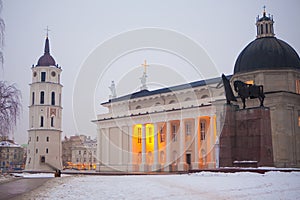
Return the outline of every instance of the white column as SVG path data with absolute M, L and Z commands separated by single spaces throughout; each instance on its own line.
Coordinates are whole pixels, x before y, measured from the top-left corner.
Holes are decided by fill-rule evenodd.
M 165 143 L 166 147 L 165 145 L 166 151 L 166 159 L 164 171 L 170 171 L 169 166 L 171 163 L 171 148 L 170 133 L 170 122 L 168 122 L 170 121 L 166 122 L 166 139 Z
M 142 124 L 142 162 L 140 167 L 140 171 L 145 172 L 147 167 L 146 164 L 147 166 L 146 161 L 146 129 L 145 124 Z
M 133 171 L 133 161 L 132 156 L 133 158 L 132 145 L 133 131 L 133 127 L 131 126 L 129 126 L 128 129 L 128 141 L 129 139 L 128 143 L 129 147 L 128 148 L 129 152 L 128 150 L 128 158 L 129 156 L 128 163 L 128 171 L 131 172 Z
M 101 156 L 102 152 L 101 149 L 102 147 L 101 130 L 99 127 L 97 130 L 97 152 L 96 156 L 97 154 L 96 163 L 97 161 L 96 167 L 96 171 L 100 171 L 101 169 L 101 167 L 100 167 L 102 163 L 102 154 Z
M 118 164 L 121 165 L 123 165 L 123 154 L 122 156 L 123 152 L 123 141 L 122 143 L 123 136 L 123 132 L 122 128 L 123 130 L 122 126 L 120 127 L 119 128 L 119 139 L 118 143 L 120 144 L 118 144 L 119 150 L 118 148 L 119 153 L 118 151 L 119 157 Z
M 199 143 L 198 127 L 199 122 L 198 121 L 198 117 L 196 117 L 194 122 L 194 146 L 195 144 L 194 149 L 194 162 L 192 164 L 192 169 L 198 169 L 199 167 L 199 147 L 198 149 Z
M 213 116 L 210 116 L 210 142 L 209 147 L 210 159 L 211 159 L 208 164 L 208 168 L 215 168 L 215 149 L 214 151 L 215 145 L 214 128 L 214 121 Z
M 103 128 L 105 129 L 100 129 L 102 130 L 101 139 L 102 144 L 101 147 L 102 153 L 101 151 L 102 162 L 101 160 L 102 164 L 103 167 L 107 167 L 109 164 L 109 147 L 110 143 L 109 138 L 109 128 Z
M 157 123 L 154 123 L 154 163 L 152 167 L 152 171 L 156 171 L 160 169 L 160 166 L 158 158 L 159 153 L 158 138 L 158 130 Z
M 185 158 L 186 154 L 185 149 L 185 130 L 184 121 L 182 118 L 180 121 L 180 132 L 176 134 L 179 136 L 179 154 L 180 158 L 179 160 L 178 171 L 185 171 L 186 169 L 186 165 Z

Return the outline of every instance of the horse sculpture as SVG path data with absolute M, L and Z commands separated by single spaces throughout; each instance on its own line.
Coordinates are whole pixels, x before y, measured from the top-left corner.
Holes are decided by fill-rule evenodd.
M 242 100 L 243 104 L 243 109 L 247 108 L 246 107 L 245 99 L 250 97 L 250 99 L 259 98 L 260 104 L 261 107 L 265 106 L 263 104 L 265 96 L 263 90 L 263 86 L 261 85 L 257 85 L 247 84 L 241 81 L 237 80 L 238 81 L 234 81 L 234 88 L 238 95 Z

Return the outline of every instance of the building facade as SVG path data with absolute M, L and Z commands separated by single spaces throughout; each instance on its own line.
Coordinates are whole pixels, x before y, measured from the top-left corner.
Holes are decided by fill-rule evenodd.
M 84 135 L 76 135 L 74 136 L 70 136 L 70 138 L 65 137 L 65 138 L 62 142 L 62 150 L 63 148 L 62 154 L 63 164 L 64 168 L 73 169 L 79 169 L 92 170 L 96 168 L 96 160 L 97 140 L 95 139 L 91 139 L 91 138 Z
M 111 99 L 101 105 L 108 109 L 108 113 L 98 115 L 95 121 L 98 128 L 98 147 L 97 154 L 99 162 L 97 166 L 97 171 L 126 171 L 131 172 L 138 171 L 142 172 L 151 171 L 185 171 L 189 169 L 206 169 L 219 167 L 220 150 L 219 141 L 226 116 L 226 100 L 221 78 L 199 81 L 183 85 L 151 91 L 146 90 L 144 78 L 148 76 L 144 73 L 141 91 L 121 97 Z M 300 167 L 300 59 L 296 51 L 285 42 L 274 37 L 273 18 L 264 11 L 262 17 L 257 17 L 257 38 L 247 46 L 240 54 L 234 66 L 234 74 L 228 77 L 233 85 L 234 80 L 240 80 L 249 84 L 263 85 L 266 98 L 264 103 L 266 112 L 270 109 L 269 119 L 259 121 L 267 121 L 271 123 L 269 137 L 264 137 L 264 133 L 260 131 L 261 138 L 271 138 L 272 142 L 264 142 L 270 146 L 273 161 L 268 162 L 277 167 Z M 248 108 L 260 107 L 257 99 L 251 99 L 246 102 Z M 242 110 L 242 101 L 237 97 L 237 103 L 232 103 Z M 248 126 L 247 131 L 243 130 L 247 137 L 251 137 L 251 131 Z M 241 116 L 247 116 L 253 112 L 245 110 Z M 240 118 L 238 124 L 243 124 Z M 260 129 L 264 130 L 263 124 Z M 111 97 L 115 96 L 114 92 Z
M 24 149 L 21 145 L 17 144 L 10 140 L 4 140 L 0 142 L 0 167 L 1 171 L 12 170 L 20 170 L 24 168 L 24 156 L 25 154 Z
M 100 115 L 95 122 L 98 126 L 98 158 L 100 162 L 97 168 L 98 171 L 139 171 L 143 172 L 150 171 L 185 171 L 189 169 L 214 168 L 218 166 L 218 145 L 216 145 L 218 136 L 217 123 L 219 114 L 212 102 L 224 100 L 224 89 L 220 87 L 221 78 L 217 78 L 205 81 L 199 81 L 183 85 L 151 91 L 145 90 L 126 96 L 113 99 L 101 105 L 108 107 L 109 113 Z
M 29 125 L 28 136 L 28 145 L 26 166 L 25 171 L 51 171 L 62 168 L 61 157 L 61 139 L 62 105 L 61 100 L 62 90 L 62 86 L 60 82 L 60 78 L 62 70 L 56 63 L 54 59 L 50 54 L 50 48 L 48 36 L 46 36 L 45 44 L 44 55 L 40 57 L 36 66 L 32 66 L 32 81 L 30 85 Z

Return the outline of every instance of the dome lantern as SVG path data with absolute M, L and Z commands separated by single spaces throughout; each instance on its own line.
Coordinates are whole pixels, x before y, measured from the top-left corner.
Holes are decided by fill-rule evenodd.
M 266 8 L 264 5 L 263 16 L 261 18 L 257 17 L 256 23 L 257 29 L 257 38 L 266 37 L 273 37 L 275 36 L 274 31 L 273 25 L 274 23 L 273 18 L 274 17 L 269 14 L 270 15 L 266 16 L 266 12 L 265 8 Z

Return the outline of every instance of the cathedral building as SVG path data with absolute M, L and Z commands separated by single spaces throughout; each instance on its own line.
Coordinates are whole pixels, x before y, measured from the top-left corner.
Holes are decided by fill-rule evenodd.
M 61 139 L 62 105 L 61 100 L 62 90 L 62 86 L 60 82 L 60 77 L 62 70 L 56 63 L 54 59 L 50 54 L 50 48 L 48 34 L 45 41 L 44 55 L 40 57 L 36 66 L 32 66 L 32 82 L 30 85 L 30 94 L 29 117 L 28 143 L 27 158 L 25 169 L 27 171 L 53 171 L 62 168 L 61 153 Z
M 94 122 L 98 128 L 98 147 L 97 154 L 99 162 L 97 166 L 97 171 L 121 171 L 136 172 L 159 171 L 186 171 L 190 169 L 212 169 L 220 167 L 220 154 L 222 150 L 219 144 L 226 114 L 226 100 L 221 77 L 207 80 L 202 80 L 172 87 L 149 91 L 145 85 L 147 75 L 145 70 L 142 80 L 141 91 L 120 97 L 116 97 L 113 83 L 111 87 L 112 94 L 107 102 L 101 104 L 109 110 L 107 114 L 99 114 Z M 270 110 L 270 134 L 271 138 L 269 142 L 272 154 L 272 166 L 279 167 L 300 167 L 300 59 L 296 51 L 285 42 L 274 37 L 273 18 L 264 11 L 262 17 L 257 17 L 257 36 L 255 40 L 245 47 L 238 57 L 234 67 L 234 74 L 227 77 L 232 84 L 236 80 L 240 80 L 249 84 L 263 85 L 265 96 L 264 106 Z M 251 113 L 251 108 L 260 107 L 256 99 L 251 99 L 246 101 L 247 107 Z M 237 98 L 238 102 L 233 104 L 242 111 L 241 99 Z M 243 127 L 247 129 L 250 138 L 251 132 L 249 127 Z

